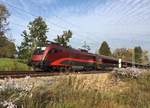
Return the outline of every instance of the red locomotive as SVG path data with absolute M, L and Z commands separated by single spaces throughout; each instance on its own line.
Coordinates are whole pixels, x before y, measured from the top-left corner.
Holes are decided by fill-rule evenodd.
M 48 70 L 52 70 L 57 69 L 55 70 L 62 69 L 72 69 L 76 68 L 81 69 L 94 69 L 95 67 L 96 62 L 96 58 L 95 54 L 88 53 L 86 50 L 78 50 L 71 48 L 66 48 L 57 44 L 53 43 L 49 44 L 45 47 L 40 47 L 35 50 L 32 57 L 31 62 L 32 66 L 42 68 L 40 69 Z
M 37 47 L 37 48 L 34 52 L 30 63 L 33 67 L 37 67 L 43 70 L 49 71 L 52 70 L 63 70 L 67 69 L 72 70 L 94 70 L 107 67 L 114 67 L 118 66 L 118 59 L 111 58 L 106 56 L 97 55 L 95 54 L 89 53 L 85 50 L 79 49 L 79 50 L 71 48 L 66 48 L 55 43 L 51 43 L 43 47 Z M 126 67 L 128 66 L 132 66 L 132 63 L 128 62 L 122 61 L 122 66 Z M 136 66 L 142 66 L 144 65 L 137 64 L 133 64 Z

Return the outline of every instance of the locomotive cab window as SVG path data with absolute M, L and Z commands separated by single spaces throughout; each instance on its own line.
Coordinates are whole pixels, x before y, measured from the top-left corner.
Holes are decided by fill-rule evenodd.
M 46 48 L 47 47 L 37 47 L 33 53 L 33 54 L 37 54 L 38 55 L 43 54 Z
M 52 54 L 56 53 L 61 52 L 61 49 L 54 48 L 54 49 L 49 50 L 48 54 Z

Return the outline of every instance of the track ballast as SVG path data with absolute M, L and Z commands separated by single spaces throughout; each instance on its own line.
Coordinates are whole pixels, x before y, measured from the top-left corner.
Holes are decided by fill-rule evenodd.
M 102 71 L 90 71 L 86 72 L 88 71 L 82 72 L 70 72 L 72 73 L 68 72 L 50 72 L 36 71 L 0 71 L 0 79 L 9 78 L 23 78 L 27 76 L 34 77 L 41 77 L 54 76 L 63 75 L 76 74 L 80 74 L 78 73 L 83 74 L 90 74 L 105 73 L 110 71 L 104 71 L 100 70 Z

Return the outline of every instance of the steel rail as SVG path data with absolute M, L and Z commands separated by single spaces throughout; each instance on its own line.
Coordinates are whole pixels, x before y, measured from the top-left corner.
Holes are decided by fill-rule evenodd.
M 101 70 L 97 71 L 92 71 L 78 72 L 50 72 L 36 71 L 0 71 L 0 79 L 9 78 L 23 78 L 27 76 L 34 77 L 42 77 L 55 76 L 62 75 L 77 74 L 94 74 L 103 73 L 110 72 L 110 70 L 105 71 Z

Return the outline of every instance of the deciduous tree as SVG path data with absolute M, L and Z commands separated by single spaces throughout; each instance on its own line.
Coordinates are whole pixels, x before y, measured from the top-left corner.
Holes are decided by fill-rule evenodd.
M 150 63 L 149 59 L 148 55 L 149 57 L 149 52 L 146 50 L 144 50 L 142 56 L 142 63 L 145 64 L 149 64 Z
M 128 50 L 130 49 L 123 48 L 117 48 L 113 53 L 113 55 L 114 57 L 119 59 L 120 58 L 127 61 L 132 61 L 132 52 Z
M 1 4 L 0 5 L 0 57 L 14 57 L 15 52 L 16 54 L 16 49 L 15 44 L 6 37 L 6 33 L 8 29 L 9 31 L 8 27 L 8 23 L 9 24 L 7 20 L 10 14 L 9 13 L 5 5 Z
M 5 5 L 1 4 L 0 5 L 0 34 L 1 38 L 3 36 L 5 36 L 5 34 L 8 29 L 8 24 L 9 24 L 7 20 L 10 15 L 8 10 Z
M 65 47 L 69 47 L 68 43 L 69 43 L 71 37 L 72 39 L 72 33 L 69 29 L 68 31 L 64 31 L 62 35 L 57 35 L 57 38 L 53 40 L 55 41 L 55 42 Z
M 37 46 L 40 47 L 45 46 L 45 45 L 47 42 L 47 37 L 46 33 L 48 32 L 48 28 L 46 23 L 43 19 L 42 17 L 37 17 L 39 18 L 35 18 L 34 21 L 30 22 L 29 21 L 28 30 L 24 30 L 21 36 L 23 37 L 23 41 L 22 41 L 20 46 L 18 47 L 19 51 L 19 58 L 28 59 L 30 58 L 32 53 Z

